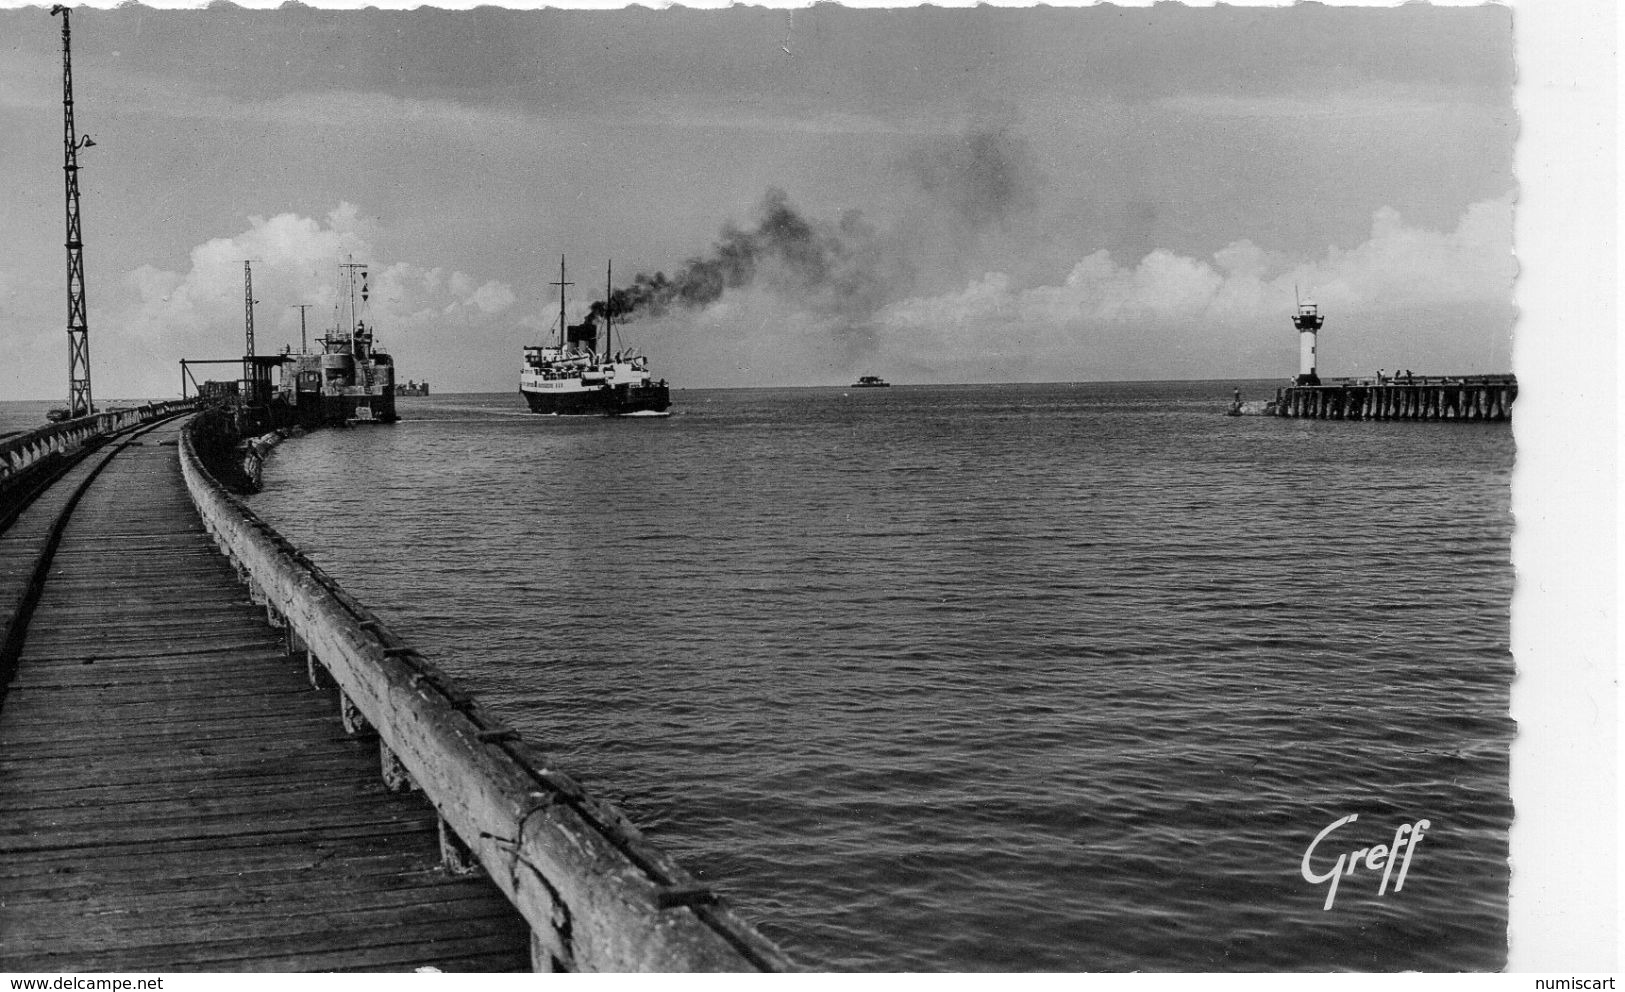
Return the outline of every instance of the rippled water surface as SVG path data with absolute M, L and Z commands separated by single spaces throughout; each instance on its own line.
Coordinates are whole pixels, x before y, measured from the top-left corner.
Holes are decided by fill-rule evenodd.
M 640 421 L 534 417 L 510 394 L 403 398 L 398 426 L 320 432 L 280 447 L 252 504 L 369 605 L 729 899 L 808 968 L 845 970 L 1495 969 L 1505 964 L 1508 745 L 1511 431 L 1505 425 L 1335 423 L 1223 417 L 1228 382 L 674 392 L 674 416 Z M 1311 869 L 1326 872 L 1339 854 L 1390 843 L 1398 825 L 1428 819 L 1402 890 L 1378 897 L 1380 870 L 1342 876 L 1334 907 L 1299 872 L 1305 850 L 1323 828 L 1353 813 L 1319 848 Z

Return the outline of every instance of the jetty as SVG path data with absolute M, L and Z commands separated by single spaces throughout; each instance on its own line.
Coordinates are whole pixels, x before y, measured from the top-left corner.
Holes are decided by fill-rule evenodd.
M 1279 387 L 1271 412 L 1282 417 L 1341 420 L 1413 421 L 1508 421 L 1517 392 L 1517 380 L 1512 374 L 1453 376 L 1404 376 L 1341 379 Z
M 1299 338 L 1299 372 L 1290 385 L 1278 388 L 1274 402 L 1242 401 L 1238 390 L 1229 415 L 1257 414 L 1308 419 L 1387 421 L 1508 421 L 1517 392 L 1517 380 L 1512 374 L 1482 375 L 1414 375 L 1407 371 L 1365 378 L 1321 379 L 1318 366 L 1318 336 L 1327 321 L 1316 303 L 1299 298 L 1291 320 Z
M 0 970 L 15 972 L 178 971 L 787 971 L 792 962 L 734 910 L 456 684 L 220 485 L 199 453 L 210 448 L 192 400 L 82 418 L 0 440 L 0 877 Z

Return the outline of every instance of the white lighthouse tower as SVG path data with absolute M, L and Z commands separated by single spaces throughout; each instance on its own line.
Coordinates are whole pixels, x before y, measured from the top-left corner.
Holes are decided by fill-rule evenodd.
M 1297 304 L 1297 309 L 1292 322 L 1299 332 L 1300 354 L 1300 371 L 1294 382 L 1298 385 L 1319 385 L 1316 352 L 1317 334 L 1324 322 L 1324 317 L 1319 314 L 1317 305 L 1313 302 L 1300 300 Z

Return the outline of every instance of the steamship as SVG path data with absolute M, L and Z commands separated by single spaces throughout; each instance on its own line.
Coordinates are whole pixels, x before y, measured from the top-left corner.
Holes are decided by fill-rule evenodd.
M 519 390 L 533 413 L 569 416 L 666 416 L 671 402 L 666 380 L 653 380 L 646 356 L 612 350 L 612 321 L 606 308 L 604 316 L 603 352 L 599 351 L 598 323 L 591 314 L 580 324 L 568 325 L 565 314 L 564 287 L 568 285 L 561 257 L 559 332 L 557 344 L 525 346 Z
M 399 418 L 396 411 L 393 358 L 374 347 L 374 328 L 366 322 L 366 308 L 370 295 L 366 265 L 358 263 L 341 263 L 338 309 L 334 327 L 320 338 L 320 352 L 301 347 L 300 352 L 276 356 L 282 370 L 277 399 L 293 409 L 295 421 L 306 427 L 370 423 L 395 423 Z

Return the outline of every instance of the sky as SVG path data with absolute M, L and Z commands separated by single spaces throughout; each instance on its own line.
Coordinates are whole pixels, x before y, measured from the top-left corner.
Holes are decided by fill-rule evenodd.
M 332 321 L 339 262 L 364 262 L 372 269 L 372 321 L 403 378 L 429 379 L 439 392 L 515 390 L 521 347 L 556 333 L 560 256 L 566 261 L 571 321 L 614 284 L 709 274 L 708 292 L 629 315 L 616 335 L 677 387 L 843 384 L 865 373 L 909 383 L 1290 377 L 1297 369 L 1294 298 L 1314 299 L 1328 318 L 1318 350 L 1322 374 L 1499 372 L 1511 369 L 1515 137 L 1513 19 L 1508 7 L 1176 7 L 626 10 L 157 10 L 134 6 L 73 13 L 75 125 L 97 143 L 79 154 L 92 377 L 98 397 L 177 394 L 179 358 L 233 358 L 244 346 L 243 261 L 252 263 L 257 351 L 298 343 L 301 303 L 313 332 Z M 0 13 L 0 339 L 0 399 L 51 398 L 66 392 L 60 19 L 15 6 Z

